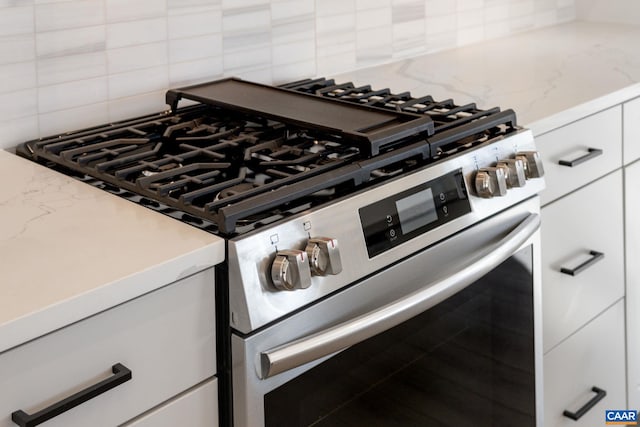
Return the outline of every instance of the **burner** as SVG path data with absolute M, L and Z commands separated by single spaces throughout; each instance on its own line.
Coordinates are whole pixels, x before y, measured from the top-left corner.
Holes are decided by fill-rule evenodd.
M 215 196 L 214 200 L 217 201 L 240 194 L 253 189 L 259 187 L 260 185 L 256 183 L 241 183 L 236 185 L 231 186 L 221 191 Z

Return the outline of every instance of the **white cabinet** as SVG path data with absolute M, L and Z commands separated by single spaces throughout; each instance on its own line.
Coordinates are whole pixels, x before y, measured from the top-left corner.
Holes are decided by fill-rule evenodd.
M 640 192 L 637 188 L 640 184 L 640 160 L 625 168 L 626 236 L 626 263 L 627 267 L 626 278 L 627 308 L 627 350 L 628 372 L 628 398 L 629 408 L 640 408 Z
M 604 425 L 604 409 L 626 409 L 625 382 L 624 331 L 624 302 L 620 299 L 615 305 L 594 319 L 560 345 L 545 355 L 544 362 L 544 383 L 545 427 L 590 427 Z M 589 410 L 589 404 L 594 404 Z
M 547 188 L 542 194 L 542 265 L 544 401 L 545 427 L 574 426 L 591 426 L 603 424 L 604 409 L 626 409 L 625 352 L 625 289 L 622 148 L 622 106 L 615 106 L 537 137 L 537 143 L 544 162 Z M 571 419 L 571 413 L 575 413 L 578 421 Z
M 175 283 L 0 354 L 0 427 L 16 427 L 10 415 L 19 409 L 30 415 L 45 411 L 70 396 L 81 396 L 94 385 L 103 381 L 112 381 L 118 377 L 111 367 L 119 363 L 131 371 L 131 378 L 50 419 L 44 424 L 48 427 L 113 426 L 121 424 L 171 399 L 175 396 L 214 376 L 216 372 L 214 279 L 213 269 L 209 269 Z M 218 405 L 215 400 L 209 405 Z

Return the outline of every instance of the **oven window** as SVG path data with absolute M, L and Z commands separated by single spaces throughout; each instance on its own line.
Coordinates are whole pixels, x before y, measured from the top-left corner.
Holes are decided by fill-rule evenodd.
M 342 352 L 269 393 L 265 397 L 265 424 L 271 427 L 302 426 L 481 426 L 512 425 L 522 427 L 535 426 L 535 390 L 532 257 L 531 248 L 525 248 L 471 286 L 409 321 Z

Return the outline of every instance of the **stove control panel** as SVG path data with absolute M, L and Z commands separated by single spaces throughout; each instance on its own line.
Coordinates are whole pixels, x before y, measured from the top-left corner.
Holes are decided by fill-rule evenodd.
M 271 275 L 272 281 L 275 287 L 280 290 L 284 290 L 307 289 L 311 284 L 311 271 L 307 254 L 304 250 L 284 250 L 278 252 L 271 266 Z

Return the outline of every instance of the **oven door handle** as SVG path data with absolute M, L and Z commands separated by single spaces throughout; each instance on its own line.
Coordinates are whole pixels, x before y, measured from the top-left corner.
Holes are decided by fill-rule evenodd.
M 373 311 L 327 329 L 260 353 L 261 378 L 265 379 L 340 351 L 385 331 L 423 312 L 475 282 L 513 255 L 540 227 L 540 219 L 538 214 L 532 213 L 497 243 L 488 247 L 462 268 L 448 275 L 444 279 L 433 282 L 410 294 Z

